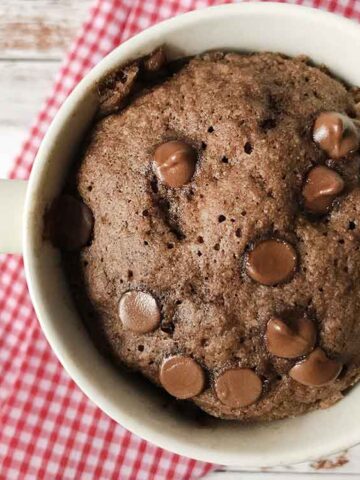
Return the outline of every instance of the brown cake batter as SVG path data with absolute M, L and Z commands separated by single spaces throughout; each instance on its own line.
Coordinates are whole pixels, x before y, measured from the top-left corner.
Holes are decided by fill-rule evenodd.
M 81 226 L 80 240 L 63 241 L 64 261 L 72 292 L 85 322 L 100 348 L 110 353 L 114 361 L 141 373 L 179 399 L 190 399 L 213 416 L 243 420 L 269 420 L 295 415 L 334 404 L 360 376 L 360 249 L 359 128 L 353 91 L 327 73 L 325 69 L 312 66 L 305 58 L 289 59 L 274 53 L 244 55 L 233 53 L 209 53 L 192 59 L 172 72 L 166 69 L 164 51 L 157 51 L 155 55 L 123 68 L 106 79 L 100 87 L 100 118 L 94 125 L 75 175 L 71 174 L 66 190 L 76 201 L 90 208 L 75 207 L 71 229 Z M 51 238 L 61 237 L 68 222 L 55 203 L 46 216 L 53 218 Z M 82 210 L 89 221 L 75 221 Z

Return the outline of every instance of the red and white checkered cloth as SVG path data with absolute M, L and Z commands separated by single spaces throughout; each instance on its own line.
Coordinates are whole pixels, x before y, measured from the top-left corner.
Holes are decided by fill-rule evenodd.
M 31 304 L 26 285 L 21 256 L 0 256 L 0 413 L 1 417 L 0 440 L 0 480 L 49 479 L 69 480 L 100 479 L 156 479 L 185 479 L 200 478 L 212 469 L 213 465 L 199 462 L 167 452 L 131 434 L 100 411 L 78 388 L 67 375 L 52 352 L 41 331 Z M 40 143 L 53 117 L 66 97 L 88 70 L 117 45 L 137 32 L 163 19 L 194 9 L 228 2 L 221 0 L 97 0 L 91 9 L 90 14 L 57 76 L 53 90 L 41 110 L 15 163 L 10 176 L 14 178 L 27 178 Z M 311 0 L 307 4 L 360 20 L 360 0 Z M 291 3 L 305 3 L 306 0 L 296 0 Z

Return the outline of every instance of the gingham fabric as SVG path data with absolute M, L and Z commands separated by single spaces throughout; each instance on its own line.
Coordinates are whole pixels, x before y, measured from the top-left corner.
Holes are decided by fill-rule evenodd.
M 77 388 L 56 359 L 40 330 L 27 290 L 21 257 L 8 255 L 0 257 L 0 413 L 1 417 L 0 438 L 0 480 L 25 479 L 57 479 L 61 480 L 106 479 L 145 479 L 194 479 L 206 475 L 214 466 L 172 454 L 142 440 L 129 432 L 106 416 Z M 226 2 L 219 0 L 97 0 L 92 7 L 89 16 L 58 74 L 51 94 L 46 101 L 29 133 L 27 138 L 10 174 L 11 178 L 27 178 L 40 143 L 53 117 L 68 94 L 90 68 L 117 45 L 137 32 L 161 20 L 193 9 Z M 360 20 L 360 0 L 313 0 L 307 4 Z M 299 0 L 291 3 L 305 3 Z

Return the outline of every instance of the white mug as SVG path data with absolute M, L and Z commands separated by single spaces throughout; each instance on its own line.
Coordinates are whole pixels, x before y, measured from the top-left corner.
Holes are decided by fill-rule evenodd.
M 171 58 L 195 54 L 210 49 L 225 49 L 245 51 L 276 51 L 291 55 L 305 54 L 318 63 L 324 63 L 338 76 L 353 85 L 360 85 L 360 25 L 325 12 L 302 7 L 275 3 L 245 3 L 215 7 L 194 12 L 168 20 L 141 33 L 118 47 L 95 67 L 80 83 L 61 107 L 43 141 L 32 170 L 29 182 L 1 181 L 0 186 L 0 252 L 23 252 L 27 280 L 33 304 L 45 335 L 65 369 L 87 396 L 113 419 L 134 433 L 168 450 L 201 460 L 223 464 L 249 466 L 266 466 L 295 463 L 335 452 L 360 442 L 360 385 L 353 388 L 341 402 L 326 410 L 320 410 L 298 417 L 270 423 L 246 425 L 237 422 L 221 421 L 201 427 L 163 407 L 156 388 L 137 378 L 118 371 L 99 354 L 87 334 L 71 300 L 61 268 L 59 253 L 42 239 L 44 209 L 60 191 L 75 150 L 92 120 L 97 107 L 96 82 L 111 70 L 164 44 Z

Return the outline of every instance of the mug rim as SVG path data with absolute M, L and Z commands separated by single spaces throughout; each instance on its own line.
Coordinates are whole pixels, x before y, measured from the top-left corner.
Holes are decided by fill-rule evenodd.
M 39 188 L 41 175 L 49 159 L 49 153 L 54 142 L 58 141 L 61 130 L 68 120 L 70 113 L 81 97 L 90 93 L 97 81 L 120 63 L 119 56 L 127 56 L 126 51 L 132 51 L 135 55 L 130 55 L 127 60 L 146 53 L 148 40 L 159 36 L 159 43 L 166 43 L 166 36 L 172 28 L 198 21 L 204 21 L 218 14 L 230 15 L 234 12 L 245 12 L 260 16 L 266 11 L 272 8 L 272 15 L 288 15 L 317 18 L 319 22 L 324 21 L 353 30 L 353 34 L 360 38 L 360 28 L 356 22 L 310 7 L 272 2 L 264 3 L 240 3 L 215 6 L 186 13 L 161 22 L 139 33 L 117 47 L 105 57 L 82 79 L 62 105 L 56 115 L 43 140 L 33 166 L 29 182 L 24 211 L 23 248 L 25 271 L 32 302 L 43 331 L 52 349 L 69 375 L 86 395 L 104 412 L 127 429 L 148 441 L 177 453 L 204 461 L 228 464 L 236 464 L 241 461 L 244 465 L 261 465 L 266 457 L 264 452 L 255 453 L 248 461 L 222 452 L 215 459 L 210 457 L 213 453 L 206 446 L 195 449 L 191 442 L 188 447 L 182 442 L 170 437 L 165 432 L 155 431 L 153 428 L 126 416 L 126 408 L 119 405 L 115 410 L 105 393 L 94 388 L 88 374 L 67 358 L 66 352 L 52 328 L 51 319 L 42 308 L 41 284 L 34 268 L 35 245 L 32 233 L 34 228 L 32 220 L 36 212 L 34 194 Z M 284 460 L 281 453 L 264 461 L 267 466 L 294 463 L 316 458 L 320 455 L 334 453 L 360 441 L 360 429 L 355 429 L 347 433 L 346 440 L 339 435 L 337 439 L 333 440 L 330 448 L 317 448 L 301 445 L 297 451 L 289 453 Z

